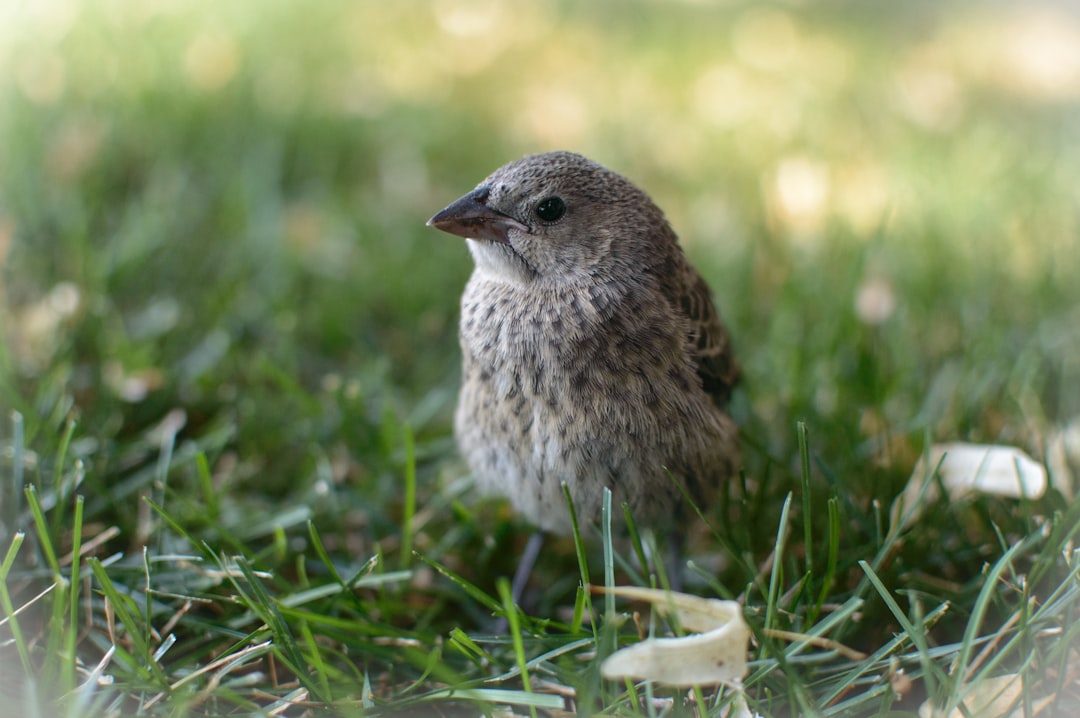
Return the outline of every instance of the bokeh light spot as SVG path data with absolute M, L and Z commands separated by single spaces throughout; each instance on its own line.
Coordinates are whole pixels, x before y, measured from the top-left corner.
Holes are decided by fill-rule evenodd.
M 41 105 L 47 105 L 56 102 L 63 96 L 66 85 L 66 68 L 64 60 L 58 53 L 46 52 L 47 53 L 25 56 L 16 69 L 18 86 L 23 96 L 32 102 Z
M 771 203 L 775 218 L 779 220 L 780 224 L 801 235 L 814 234 L 822 229 L 826 215 L 830 189 L 829 168 L 825 163 L 805 156 L 791 156 L 780 160 L 772 181 Z
M 206 91 L 216 91 L 228 84 L 238 71 L 241 58 L 240 50 L 235 39 L 222 29 L 204 29 L 195 36 L 184 52 L 183 65 L 188 80 L 196 88 Z
M 744 13 L 739 19 L 732 30 L 732 42 L 735 55 L 742 62 L 757 69 L 769 71 L 779 71 L 791 66 L 798 54 L 799 33 L 793 20 L 787 12 L 773 8 L 753 8 Z

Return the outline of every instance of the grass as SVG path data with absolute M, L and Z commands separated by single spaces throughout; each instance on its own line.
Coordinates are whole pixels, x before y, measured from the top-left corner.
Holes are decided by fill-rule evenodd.
M 475 497 L 450 436 L 457 380 L 456 303 L 470 266 L 464 247 L 423 227 L 426 218 L 510 157 L 553 146 L 576 148 L 639 180 L 667 211 L 731 325 L 746 378 L 731 408 L 742 428 L 746 467 L 689 529 L 691 592 L 741 601 L 755 637 L 745 699 L 760 715 L 912 715 L 926 698 L 947 713 L 990 679 L 1022 675 L 1015 702 L 1030 715 L 1073 715 L 1077 705 L 1080 504 L 1069 500 L 1059 468 L 1045 497 L 1020 501 L 990 497 L 932 504 L 902 530 L 890 523 L 889 507 L 930 442 L 960 440 L 1016 444 L 1043 460 L 1049 438 L 1080 413 L 1076 110 L 1080 89 L 1066 72 L 1079 22 L 1056 11 L 915 3 L 893 8 L 824 3 L 794 6 L 523 3 L 512 12 L 497 4 L 310 2 L 301 10 L 277 0 L 255 4 L 55 3 L 0 12 L 0 247 L 0 666 L 0 692 L 10 710 L 31 715 L 279 715 L 494 712 L 724 715 L 733 692 L 602 681 L 598 665 L 614 646 L 637 641 L 633 605 L 589 594 L 585 584 L 664 584 L 663 565 L 642 571 L 649 531 L 613 545 L 580 516 L 580 538 L 549 541 L 539 559 L 526 609 L 509 605 L 505 586 L 530 531 L 499 502 Z M 805 640 L 780 640 L 774 630 L 827 638 L 867 654 L 862 661 Z M 521 631 L 492 635 L 496 615 Z

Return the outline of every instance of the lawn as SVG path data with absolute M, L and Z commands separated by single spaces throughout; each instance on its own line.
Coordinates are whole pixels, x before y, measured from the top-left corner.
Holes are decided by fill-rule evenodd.
M 322 715 L 538 713 L 729 715 L 739 700 L 758 715 L 915 715 L 923 703 L 951 713 L 1074 715 L 1080 705 L 1080 506 L 1069 490 L 1080 467 L 1080 21 L 1062 4 L 592 2 L 461 0 L 259 2 L 56 0 L 0 8 L 0 694 L 4 715 Z M 472 265 L 463 242 L 424 227 L 427 218 L 511 158 L 556 147 L 579 151 L 634 179 L 663 207 L 730 326 L 744 377 L 731 409 L 742 431 L 745 468 L 688 529 L 687 592 L 739 601 L 753 634 L 742 690 L 601 679 L 600 664 L 613 649 L 672 628 L 639 603 L 590 592 L 584 584 L 651 585 L 666 579 L 641 567 L 636 541 L 604 542 L 602 517 L 581 517 L 582 540 L 549 540 L 519 610 L 504 591 L 531 530 L 500 501 L 475 495 L 449 426 L 458 384 L 457 302 Z M 971 496 L 929 501 L 906 523 L 889 511 L 932 445 L 955 441 L 1015 446 L 1049 468 L 1050 487 L 1038 497 Z M 1007 686 L 996 707 L 972 707 L 987 685 Z M 494 632 L 498 615 L 519 630 Z

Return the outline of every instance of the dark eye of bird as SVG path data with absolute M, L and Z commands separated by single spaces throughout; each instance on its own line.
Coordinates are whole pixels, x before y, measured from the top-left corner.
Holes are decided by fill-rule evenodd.
M 542 200 L 536 205 L 535 212 L 540 219 L 549 222 L 554 222 L 561 218 L 566 212 L 566 206 L 564 201 L 558 196 L 552 196 Z

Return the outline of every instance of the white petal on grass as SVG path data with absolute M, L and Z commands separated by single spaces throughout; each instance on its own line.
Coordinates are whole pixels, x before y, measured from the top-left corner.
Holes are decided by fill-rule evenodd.
M 745 699 L 745 695 L 740 692 L 732 702 L 726 711 L 721 713 L 722 718 L 762 718 L 761 714 L 751 711 Z
M 966 715 L 975 716 L 1023 716 L 1021 695 L 1023 690 L 1021 675 L 1017 674 L 1007 674 L 986 679 L 965 687 L 963 703 L 966 713 L 959 706 L 947 714 L 940 708 L 936 707 L 929 701 L 923 702 L 918 711 L 919 718 L 962 718 Z M 1054 697 L 1044 697 L 1033 702 L 1034 714 L 1038 714 L 1052 701 Z
M 1047 441 L 1046 459 L 1053 485 L 1058 490 L 1068 499 L 1072 498 L 1077 475 L 1080 470 L 1080 417 L 1075 417 L 1062 428 L 1052 433 Z
M 627 587 L 608 589 L 613 595 L 650 602 L 662 616 L 675 615 L 682 628 L 700 633 L 678 638 L 651 638 L 616 652 L 605 660 L 602 666 L 602 675 L 608 679 L 651 680 L 674 686 L 687 687 L 698 684 L 725 684 L 738 687 L 747 671 L 747 658 L 750 630 L 743 617 L 742 608 L 737 602 L 703 598 L 661 590 Z
M 976 492 L 1013 498 L 1039 498 L 1045 493 L 1048 484 L 1046 469 L 1018 448 L 1002 445 L 984 445 L 957 442 L 932 445 L 927 456 L 923 456 L 917 463 L 905 490 L 894 502 L 891 513 L 894 526 L 900 518 L 899 512 L 904 511 L 903 520 L 905 525 L 913 521 L 924 505 L 938 497 L 937 482 L 933 479 L 934 471 L 938 472 L 950 499 L 957 499 L 969 493 Z

